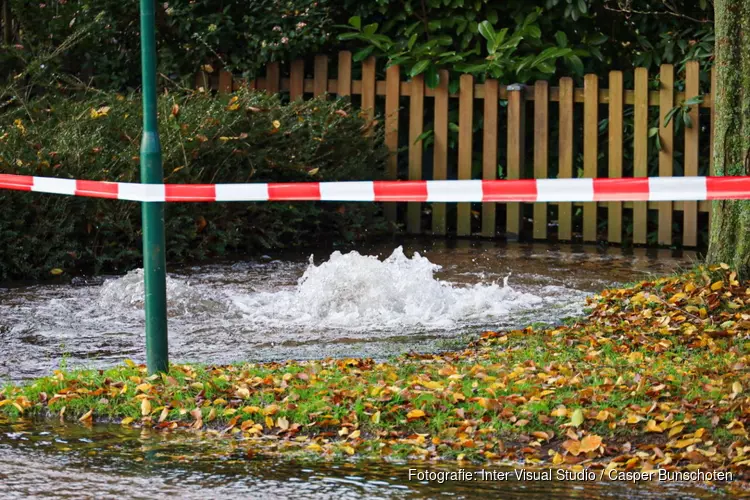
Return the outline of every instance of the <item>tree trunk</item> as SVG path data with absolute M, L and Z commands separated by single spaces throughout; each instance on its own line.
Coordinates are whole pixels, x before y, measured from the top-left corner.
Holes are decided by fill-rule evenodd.
M 713 157 L 716 175 L 750 175 L 750 0 L 715 0 L 715 69 L 717 73 L 716 119 Z M 750 199 L 729 201 L 714 201 L 707 259 L 709 263 L 725 263 L 744 273 L 750 272 Z

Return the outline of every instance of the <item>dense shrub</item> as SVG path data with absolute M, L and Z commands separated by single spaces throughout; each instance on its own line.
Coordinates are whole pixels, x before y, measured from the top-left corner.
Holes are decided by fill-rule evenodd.
M 380 177 L 387 155 L 377 123 L 368 123 L 344 101 L 313 100 L 281 106 L 277 97 L 243 91 L 220 99 L 204 94 L 163 95 L 158 103 L 166 183 L 203 183 L 372 179 Z M 72 98 L 65 96 L 32 101 L 0 115 L 0 172 L 96 180 L 139 181 L 138 153 L 141 124 L 139 96 L 98 93 Z M 0 190 L 0 279 L 44 276 L 54 268 L 89 272 L 122 271 L 140 264 L 140 206 L 136 203 Z M 167 204 L 167 259 L 172 263 L 195 260 L 231 252 L 316 243 L 324 239 L 354 239 L 386 227 L 373 204 L 251 203 Z
M 159 71 L 173 78 L 184 77 L 189 80 L 202 63 L 221 65 L 251 77 L 269 61 L 283 60 L 315 53 L 332 40 L 334 2 L 329 0 L 226 0 L 219 2 L 212 0 L 170 0 L 156 3 L 156 18 Z M 139 1 L 91 0 L 33 2 L 10 0 L 13 15 L 19 27 L 17 41 L 7 50 L 0 50 L 0 68 L 15 72 L 26 69 L 27 62 L 43 60 L 46 72 L 72 75 L 99 88 L 117 89 L 136 88 L 140 85 Z

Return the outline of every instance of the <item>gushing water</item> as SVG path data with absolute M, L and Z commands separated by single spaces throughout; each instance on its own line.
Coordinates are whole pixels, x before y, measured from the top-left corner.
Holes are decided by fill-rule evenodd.
M 341 329 L 366 332 L 408 327 L 439 329 L 454 327 L 458 322 L 468 323 L 487 322 L 520 310 L 532 308 L 545 302 L 541 297 L 528 293 L 517 292 L 508 286 L 500 286 L 495 283 L 461 287 L 436 279 L 434 273 L 442 268 L 416 252 L 411 259 L 404 254 L 402 247 L 398 247 L 389 257 L 382 261 L 374 256 L 361 255 L 356 251 L 345 254 L 334 252 L 327 261 L 316 267 L 311 256 L 308 266 L 295 289 L 288 291 L 264 292 L 234 297 L 234 303 L 248 321 L 273 327 L 282 327 L 286 325 L 312 325 L 320 329 Z

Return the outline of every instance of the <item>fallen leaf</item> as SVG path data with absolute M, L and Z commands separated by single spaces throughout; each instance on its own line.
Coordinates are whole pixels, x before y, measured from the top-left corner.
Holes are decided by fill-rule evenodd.
M 586 435 L 580 442 L 579 451 L 585 453 L 596 450 L 602 445 L 602 438 L 597 435 Z
M 569 423 L 573 426 L 578 427 L 583 423 L 584 419 L 583 410 L 579 408 L 575 410 L 574 411 L 571 417 L 571 422 Z

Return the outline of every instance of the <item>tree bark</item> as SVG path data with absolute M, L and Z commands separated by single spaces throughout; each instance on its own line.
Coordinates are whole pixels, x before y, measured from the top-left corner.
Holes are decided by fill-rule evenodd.
M 715 0 L 715 69 L 717 73 L 716 118 L 713 156 L 716 175 L 750 175 L 750 0 Z M 746 275 L 750 270 L 750 200 L 723 200 L 713 202 L 713 212 L 711 224 L 707 259 L 709 263 L 726 263 Z

